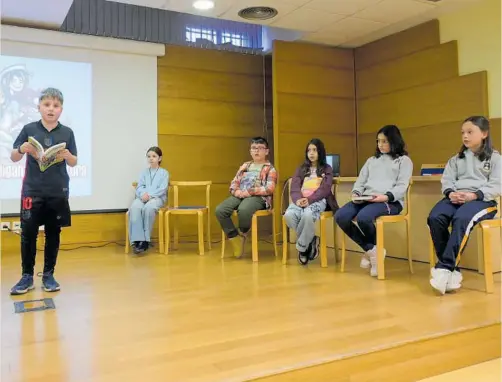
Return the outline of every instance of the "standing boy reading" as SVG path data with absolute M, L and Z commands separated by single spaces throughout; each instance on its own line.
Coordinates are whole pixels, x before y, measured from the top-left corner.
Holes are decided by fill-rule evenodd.
M 42 117 L 40 121 L 31 123 L 24 126 L 14 143 L 10 159 L 14 162 L 18 162 L 27 154 L 26 165 L 21 194 L 21 242 L 22 276 L 20 280 L 11 290 L 11 294 L 16 295 L 23 294 L 34 288 L 33 280 L 36 252 L 36 244 L 39 226 L 45 225 L 45 234 L 44 267 L 42 279 L 43 289 L 47 292 L 59 291 L 60 286 L 54 277 L 54 273 L 60 242 L 61 227 L 67 227 L 71 225 L 71 214 L 69 204 L 69 176 L 67 170 L 67 165 L 74 167 L 77 163 L 77 150 L 73 130 L 59 123 L 59 118 L 62 112 L 64 99 L 61 91 L 53 88 L 47 88 L 40 94 L 38 109 Z M 56 145 L 60 148 L 54 151 Z
M 256 137 L 251 140 L 250 150 L 252 161 L 246 162 L 241 166 L 231 183 L 230 188 L 231 195 L 216 207 L 216 216 L 223 230 L 231 243 L 235 257 L 241 257 L 243 253 L 246 236 L 251 226 L 253 214 L 257 211 L 272 208 L 272 197 L 277 181 L 277 173 L 274 167 L 267 159 L 269 152 L 269 146 L 267 140 L 261 137 Z M 231 217 L 234 210 L 237 210 L 239 223 L 239 232 L 233 223 Z

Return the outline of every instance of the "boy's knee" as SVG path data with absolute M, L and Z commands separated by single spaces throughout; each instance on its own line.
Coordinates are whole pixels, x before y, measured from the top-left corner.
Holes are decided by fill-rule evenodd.
M 228 217 L 228 214 L 226 210 L 227 210 L 223 204 L 219 204 L 216 208 L 215 210 L 215 214 L 217 218 L 224 218 Z

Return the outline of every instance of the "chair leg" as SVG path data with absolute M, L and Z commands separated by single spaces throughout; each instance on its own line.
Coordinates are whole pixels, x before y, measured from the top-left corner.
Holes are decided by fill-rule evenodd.
M 436 258 L 434 244 L 431 236 L 429 231 L 428 239 L 429 245 L 429 259 L 430 267 L 431 269 L 435 267 L 436 262 Z
M 494 284 L 492 264 L 492 258 L 491 237 L 491 233 L 489 228 L 482 228 L 483 247 L 484 269 L 485 285 L 486 293 L 490 293 L 490 294 L 494 292 Z
M 204 229 L 203 212 L 199 211 L 197 215 L 198 227 L 198 237 L 199 255 L 204 255 Z
M 160 209 L 158 214 L 159 230 L 158 234 L 159 238 L 159 253 L 163 253 L 164 251 L 164 212 L 161 210 Z
M 179 241 L 179 235 L 178 224 L 179 220 L 178 216 L 174 215 L 173 218 L 173 250 L 177 250 L 178 249 Z
M 125 254 L 128 254 L 130 249 L 129 236 L 129 212 L 126 212 L 125 219 Z
M 252 258 L 253 262 L 258 262 L 258 231 L 257 216 L 253 214 L 252 221 L 251 233 L 252 235 Z
M 207 212 L 207 236 L 208 250 L 211 250 L 212 246 L 211 245 L 211 223 L 210 225 L 211 217 L 208 209 Z
M 341 272 L 343 273 L 345 269 L 346 253 L 346 239 L 345 234 L 342 230 L 341 232 Z
M 413 261 L 411 247 L 411 220 L 409 219 L 406 220 L 407 240 L 407 248 L 409 265 L 410 273 L 412 274 L 414 273 L 413 266 Z
M 225 254 L 225 248 L 226 236 L 224 231 L 222 229 L 221 245 L 221 259 L 223 259 Z
M 277 246 L 277 233 L 275 217 L 272 213 L 271 217 L 272 219 L 272 224 L 273 238 L 274 254 L 275 257 L 278 257 Z
M 338 244 L 337 231 L 336 224 L 333 220 L 333 243 L 334 247 L 335 265 L 340 260 L 339 255 Z
M 324 267 L 323 268 L 327 267 L 327 254 L 326 233 L 326 218 L 322 216 L 321 215 L 320 222 L 320 247 L 321 267 Z
M 283 253 L 282 264 L 285 265 L 287 264 L 289 248 L 289 243 L 287 238 L 288 234 L 288 229 L 284 216 L 282 216 L 282 233 L 283 249 Z
M 169 212 L 166 212 L 164 218 L 165 222 L 164 226 L 165 230 L 164 229 L 165 234 L 164 249 L 164 254 L 167 255 L 168 255 L 170 242 L 170 228 L 169 224 L 170 214 Z
M 377 221 L 376 225 L 377 237 L 377 276 L 378 280 L 385 280 L 385 273 L 384 250 L 384 226 L 383 222 Z

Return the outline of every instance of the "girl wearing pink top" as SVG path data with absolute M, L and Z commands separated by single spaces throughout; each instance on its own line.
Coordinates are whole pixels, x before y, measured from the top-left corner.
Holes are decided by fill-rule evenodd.
M 338 208 L 334 195 L 332 194 L 333 172 L 332 168 L 326 163 L 326 153 L 324 145 L 321 140 L 314 138 L 307 144 L 305 156 L 305 161 L 296 171 L 292 179 L 290 193 L 292 202 L 285 213 L 285 220 L 288 227 L 296 231 L 297 235 L 296 247 L 299 252 L 298 260 L 302 265 L 306 265 L 310 260 L 314 260 L 318 255 L 319 238 L 315 236 L 315 222 L 320 218 L 320 214 L 327 210 L 331 210 L 335 212 Z

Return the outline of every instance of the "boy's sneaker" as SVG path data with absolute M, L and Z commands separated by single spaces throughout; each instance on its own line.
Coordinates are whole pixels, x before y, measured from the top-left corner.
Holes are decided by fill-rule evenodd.
M 19 295 L 27 293 L 29 290 L 34 289 L 33 276 L 29 274 L 23 274 L 19 282 L 12 287 L 11 291 L 11 295 Z
M 457 290 L 461 288 L 461 284 L 463 279 L 461 272 L 454 270 L 452 273 L 451 278 L 449 282 L 446 287 L 446 292 L 452 292 Z
M 44 291 L 49 292 L 55 292 L 60 290 L 60 285 L 55 279 L 52 272 L 48 273 L 44 273 L 42 276 L 42 282 Z M 40 275 L 40 274 L 41 273 L 37 274 Z
M 430 284 L 439 294 L 444 295 L 446 291 L 448 283 L 451 285 L 452 276 L 452 272 L 446 269 L 436 268 L 431 268 L 431 275 Z
M 242 234 L 239 235 L 234 237 L 230 239 L 229 240 L 232 246 L 233 250 L 234 257 L 239 258 L 243 257 L 245 245 L 245 243 L 248 235 Z

